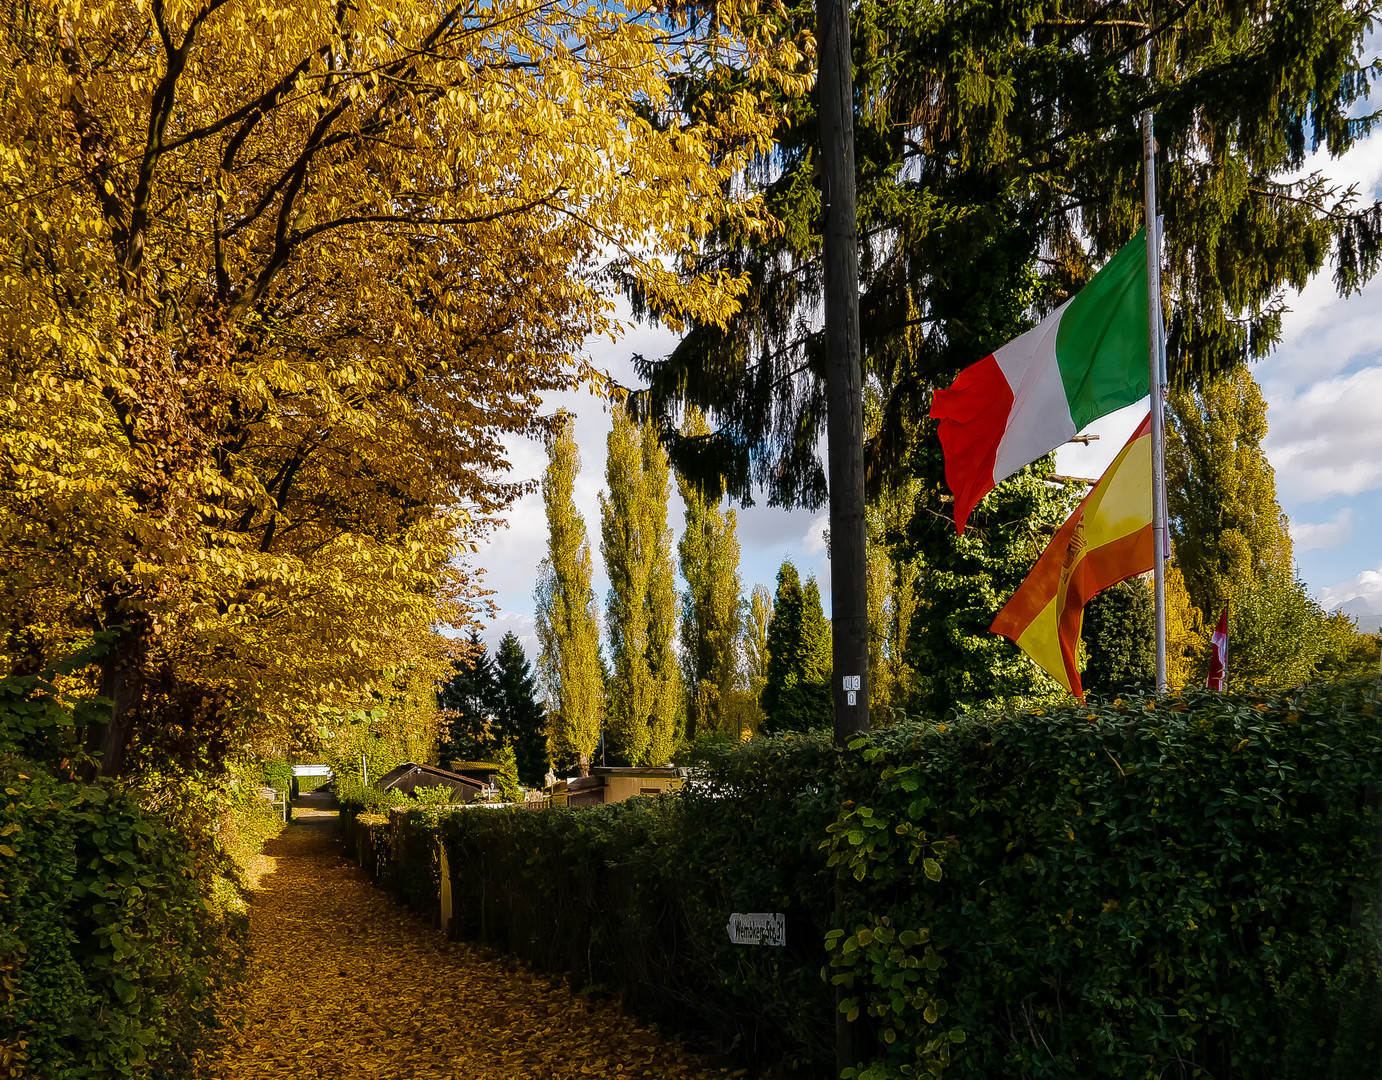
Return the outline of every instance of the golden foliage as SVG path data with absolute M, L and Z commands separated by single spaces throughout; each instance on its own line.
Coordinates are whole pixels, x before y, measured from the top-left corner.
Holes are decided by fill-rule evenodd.
M 540 395 L 589 375 L 578 348 L 587 335 L 618 333 L 608 292 L 611 265 L 640 282 L 668 319 L 723 320 L 742 286 L 723 272 L 686 279 L 675 256 L 720 223 L 755 230 L 761 211 L 733 183 L 751 154 L 764 152 L 774 118 L 749 89 L 759 77 L 800 82 L 795 50 L 774 46 L 730 3 L 698 22 L 564 0 L 431 5 L 410 0 L 288 4 L 46 0 L 0 12 L 0 329 L 6 378 L 0 397 L 0 600 L 8 651 L 50 652 L 100 627 L 128 627 L 104 661 L 103 690 L 115 703 L 106 767 L 123 752 L 123 721 L 198 690 L 199 709 L 232 731 L 246 721 L 290 727 L 304 702 L 344 706 L 382 673 L 439 667 L 435 622 L 464 622 L 484 599 L 475 578 L 454 563 L 520 489 L 504 480 L 503 434 L 536 430 Z M 670 73 L 690 63 L 745 67 L 751 78 L 709 110 L 677 111 Z
M 380 1080 L 517 1080 L 577 1076 L 706 1079 L 724 1076 L 604 1002 L 583 1000 L 561 986 L 485 949 L 443 940 L 438 932 L 373 888 L 340 853 L 334 837 L 334 813 L 299 809 L 300 821 L 268 846 L 268 862 L 250 907 L 253 955 L 241 1016 L 221 1046 L 209 1049 L 201 1073 L 205 1080 L 371 1077 Z
M 553 755 L 574 754 L 589 761 L 599 743 L 605 699 L 603 668 L 599 651 L 598 611 L 592 586 L 593 564 L 584 519 L 574 504 L 574 482 L 580 470 L 580 457 L 574 434 L 574 417 L 561 412 L 547 444 L 549 459 L 542 486 L 549 535 L 547 556 L 542 562 L 536 591 L 536 630 L 541 649 L 537 667 L 549 715 L 550 751 Z

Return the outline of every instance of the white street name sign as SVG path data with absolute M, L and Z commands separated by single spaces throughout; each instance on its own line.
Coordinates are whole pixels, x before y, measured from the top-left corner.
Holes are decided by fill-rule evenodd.
M 785 946 L 785 915 L 781 913 L 732 913 L 726 928 L 732 943 L 744 945 L 762 945 Z

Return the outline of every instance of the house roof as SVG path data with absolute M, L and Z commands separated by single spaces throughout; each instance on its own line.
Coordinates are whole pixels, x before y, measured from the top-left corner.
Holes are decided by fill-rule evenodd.
M 406 762 L 397 766 L 378 779 L 377 784 L 381 790 L 388 790 L 398 785 L 407 778 L 420 778 L 425 777 L 432 781 L 433 786 L 440 783 L 448 783 L 455 787 L 463 787 L 477 791 L 484 789 L 486 785 L 470 777 L 427 765 L 422 765 L 412 762 Z

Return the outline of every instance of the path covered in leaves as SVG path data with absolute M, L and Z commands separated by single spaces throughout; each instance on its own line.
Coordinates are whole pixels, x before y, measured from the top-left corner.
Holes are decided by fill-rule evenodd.
M 582 1076 L 708 1080 L 726 1076 L 605 1002 L 590 1002 L 573 995 L 564 984 L 538 975 L 494 953 L 470 945 L 445 941 L 439 932 L 377 890 L 341 852 L 334 813 L 302 809 L 298 820 L 268 845 L 251 906 L 252 961 L 246 988 L 245 1015 L 206 1065 L 213 1080 L 354 1080 L 513 1080 Z

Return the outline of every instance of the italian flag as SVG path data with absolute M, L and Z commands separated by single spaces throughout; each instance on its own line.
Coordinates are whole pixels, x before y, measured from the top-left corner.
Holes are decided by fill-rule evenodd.
M 1145 230 L 1141 231 L 1093 277 L 1084 289 L 1031 330 L 961 372 L 949 389 L 935 391 L 929 416 L 939 421 L 939 435 L 944 451 L 946 480 L 954 496 L 954 520 L 960 534 L 973 507 L 1000 481 L 1063 444 L 1090 422 L 1148 396 L 1150 344 Z
M 991 627 L 992 632 L 1008 637 L 1077 698 L 1084 697 L 1076 661 L 1084 605 L 1098 592 L 1118 582 L 1154 568 L 1152 513 L 1152 451 L 1149 414 L 1090 492 L 1056 534 L 1018 590 L 998 614 Z

